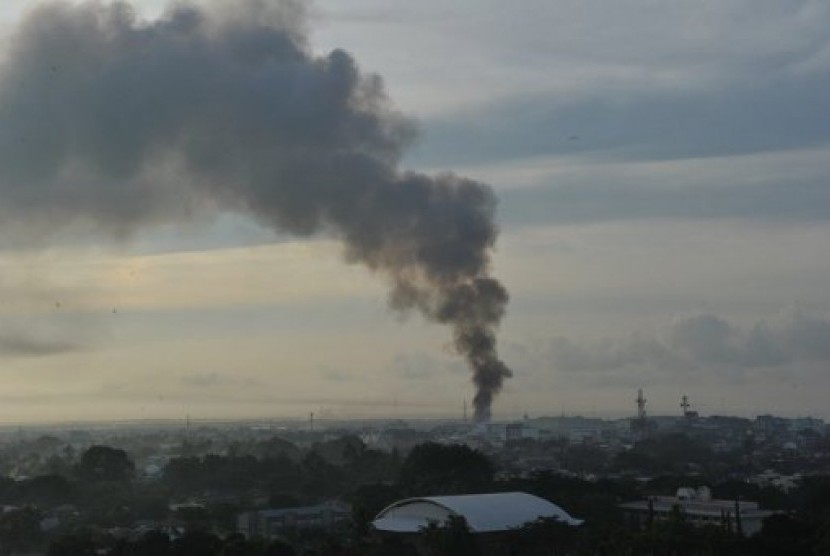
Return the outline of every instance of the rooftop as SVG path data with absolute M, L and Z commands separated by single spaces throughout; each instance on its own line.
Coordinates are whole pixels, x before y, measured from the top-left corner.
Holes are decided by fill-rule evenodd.
M 573 526 L 580 525 L 583 521 L 574 518 L 558 506 L 544 499 L 522 492 L 500 493 L 414 498 L 398 501 L 380 512 L 373 523 L 374 528 L 381 531 L 405 533 L 414 533 L 433 522 L 443 523 L 451 515 L 464 517 L 471 530 L 475 532 L 489 532 L 504 531 L 518 527 L 541 518 L 553 518 Z

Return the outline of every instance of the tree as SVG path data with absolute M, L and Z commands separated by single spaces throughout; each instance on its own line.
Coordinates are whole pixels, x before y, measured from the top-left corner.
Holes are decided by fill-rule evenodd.
M 420 537 L 429 556 L 479 556 L 481 553 L 476 540 L 463 516 L 450 515 L 444 525 L 433 522 L 421 529 Z
M 224 538 L 224 545 L 221 551 L 221 556 L 259 556 L 262 552 L 261 548 L 257 543 L 247 540 L 244 535 L 237 533 L 233 533 Z
M 396 486 L 381 484 L 371 484 L 369 485 L 361 485 L 350 494 L 349 499 L 352 505 L 352 518 L 356 531 L 360 534 L 368 533 L 370 524 L 374 517 L 384 508 L 395 501 L 403 497 L 401 489 Z
M 209 556 L 218 555 L 222 548 L 222 541 L 215 535 L 202 531 L 190 531 L 183 536 L 172 543 L 170 553 L 174 556 Z
M 121 543 L 116 545 L 109 553 L 109 556 L 165 556 L 170 552 L 171 543 L 168 535 L 162 531 L 156 530 L 152 530 L 145 533 L 140 537 L 132 541 L 125 540 Z
M 40 525 L 41 514 L 35 508 L 28 507 L 20 509 L 13 510 L 0 514 L 0 552 L 6 556 L 32 547 L 40 541 L 41 534 Z
M 813 553 L 810 546 L 810 542 L 815 533 L 815 528 L 803 521 L 785 514 L 775 514 L 764 519 L 762 530 L 752 538 L 753 553 L 762 556 L 784 554 L 795 556 L 807 556 Z
M 83 453 L 78 466 L 79 477 L 84 480 L 92 482 L 104 481 L 117 482 L 127 482 L 134 476 L 135 466 L 124 450 L 98 445 L 89 448 Z
M 297 507 L 302 505 L 301 501 L 293 494 L 281 492 L 276 492 L 269 495 L 268 506 L 273 509 L 279 509 Z
M 51 542 L 47 552 L 47 556 L 96 556 L 96 547 L 89 534 L 84 532 L 66 534 L 60 537 Z
M 275 540 L 270 543 L 266 549 L 265 554 L 267 556 L 295 556 L 296 552 L 292 546 L 280 540 Z
M 73 493 L 72 485 L 63 476 L 57 475 L 43 475 L 21 482 L 19 486 L 22 492 L 22 498 L 27 503 L 35 504 L 40 507 L 47 507 L 59 505 L 69 502 L 72 497 Z
M 554 518 L 543 518 L 528 523 L 514 531 L 513 543 L 518 554 L 541 554 L 553 556 L 558 556 L 562 554 L 568 554 L 574 542 L 576 529 L 566 523 Z
M 400 484 L 414 495 L 447 494 L 470 493 L 488 488 L 494 476 L 494 468 L 492 462 L 483 454 L 464 445 L 445 445 L 434 443 L 425 443 L 414 447 L 403 463 L 400 475 Z

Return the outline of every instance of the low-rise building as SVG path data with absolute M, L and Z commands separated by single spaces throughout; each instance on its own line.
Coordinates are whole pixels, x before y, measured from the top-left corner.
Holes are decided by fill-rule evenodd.
M 687 522 L 696 525 L 717 525 L 750 536 L 761 530 L 763 519 L 776 513 L 768 510 L 761 510 L 757 503 L 743 500 L 727 500 L 713 499 L 707 486 L 696 489 L 684 487 L 677 490 L 676 496 L 651 496 L 644 500 L 624 503 L 618 506 L 624 513 L 629 524 L 638 527 L 657 519 L 667 519 L 679 513 Z
M 347 505 L 337 502 L 333 502 L 318 505 L 277 509 L 270 509 L 246 512 L 239 515 L 237 519 L 238 532 L 248 537 L 258 537 L 269 539 L 279 537 L 292 530 L 300 530 L 317 529 L 330 530 L 348 521 L 351 516 L 351 509 Z
M 522 492 L 484 494 L 428 497 L 406 499 L 394 503 L 380 512 L 372 523 L 374 530 L 383 537 L 396 537 L 409 543 L 419 554 L 426 553 L 420 542 L 420 533 L 432 524 L 444 525 L 454 518 L 463 518 L 471 534 L 475 536 L 481 552 L 487 556 L 507 554 L 506 536 L 512 531 L 540 519 L 553 519 L 571 526 L 579 526 L 583 521 L 571 516 L 560 507 L 542 498 Z

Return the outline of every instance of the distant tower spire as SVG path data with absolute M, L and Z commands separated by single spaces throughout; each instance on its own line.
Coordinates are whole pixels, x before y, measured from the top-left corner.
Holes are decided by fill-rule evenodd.
M 645 420 L 647 416 L 646 409 L 646 403 L 647 401 L 643 394 L 642 389 L 638 389 L 638 395 L 636 401 L 638 409 L 637 414 L 638 419 Z
M 314 430 L 314 412 L 310 412 L 309 417 L 309 428 L 310 432 L 313 432 Z
M 681 401 L 680 407 L 682 408 L 684 418 L 688 420 L 692 420 L 698 417 L 698 412 L 691 409 L 691 405 L 687 397 L 689 396 L 683 395 Z
M 463 421 L 466 425 L 468 419 L 467 414 L 467 402 L 466 397 L 463 401 Z
M 637 418 L 632 420 L 630 423 L 631 429 L 639 435 L 648 435 L 655 425 L 647 419 L 646 404 L 647 401 L 643 394 L 643 390 L 638 388 L 638 394 L 636 399 L 637 409 Z

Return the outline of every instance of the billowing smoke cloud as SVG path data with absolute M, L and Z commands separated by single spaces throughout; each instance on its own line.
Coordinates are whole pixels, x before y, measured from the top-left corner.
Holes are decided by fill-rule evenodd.
M 121 238 L 142 226 L 178 220 L 203 209 L 243 212 L 276 231 L 304 236 L 323 232 L 343 239 L 348 260 L 366 265 L 391 279 L 391 304 L 401 310 L 415 310 L 452 328 L 456 345 L 474 370 L 476 417 L 487 419 L 493 397 L 511 372 L 497 357 L 495 331 L 509 299 L 504 288 L 488 274 L 490 252 L 496 239 L 494 194 L 487 186 L 455 175 L 430 176 L 398 170 L 398 160 L 413 135 L 411 123 L 390 109 L 379 77 L 361 74 L 349 54 L 339 49 L 318 57 L 306 45 L 302 8 L 296 3 L 255 1 L 205 7 L 177 5 L 157 21 L 140 21 L 128 3 L 51 3 L 34 8 L 16 29 L 0 72 L 0 224 L 5 235 L 19 241 L 46 241 L 70 227 Z

